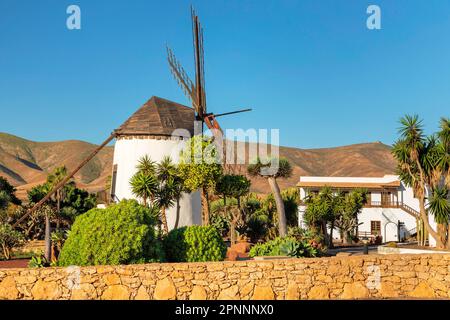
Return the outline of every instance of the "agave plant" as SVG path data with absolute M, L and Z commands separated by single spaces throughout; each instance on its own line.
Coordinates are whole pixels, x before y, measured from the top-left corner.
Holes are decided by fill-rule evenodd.
M 299 242 L 298 242 L 293 239 L 286 239 L 286 241 L 280 245 L 280 254 L 292 257 L 297 257 L 302 256 L 303 252 L 302 248 Z

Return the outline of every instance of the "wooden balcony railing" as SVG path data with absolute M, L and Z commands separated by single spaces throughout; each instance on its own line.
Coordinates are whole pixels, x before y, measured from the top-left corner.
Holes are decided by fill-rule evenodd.
M 402 203 L 397 201 L 370 201 L 366 203 L 365 207 L 368 208 L 375 208 L 379 207 L 384 208 L 400 208 L 402 207 Z

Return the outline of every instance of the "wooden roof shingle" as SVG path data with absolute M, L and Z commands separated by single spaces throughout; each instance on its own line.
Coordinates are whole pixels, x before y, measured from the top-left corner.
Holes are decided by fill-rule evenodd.
M 194 133 L 195 110 L 191 108 L 156 96 L 153 96 L 142 106 L 115 131 L 117 136 L 149 135 L 162 136 L 171 136 L 174 130 L 179 129 L 186 129 L 192 137 Z

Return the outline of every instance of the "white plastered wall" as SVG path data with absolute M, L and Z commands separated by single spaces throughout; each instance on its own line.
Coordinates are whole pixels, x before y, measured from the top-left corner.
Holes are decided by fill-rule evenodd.
M 126 199 L 135 199 L 131 191 L 129 181 L 136 171 L 136 166 L 140 158 L 147 155 L 154 161 L 159 162 L 166 156 L 170 156 L 175 164 L 179 162 L 179 153 L 183 145 L 182 140 L 171 140 L 142 138 L 124 139 L 119 139 L 115 142 L 113 164 L 117 166 L 117 172 L 115 184 L 115 195 L 119 200 Z M 199 192 L 194 192 L 190 194 L 184 194 L 180 202 L 180 214 L 178 223 L 178 227 L 189 225 L 201 225 L 201 201 Z M 169 229 L 174 229 L 176 218 L 176 209 L 174 205 L 166 211 L 167 218 Z

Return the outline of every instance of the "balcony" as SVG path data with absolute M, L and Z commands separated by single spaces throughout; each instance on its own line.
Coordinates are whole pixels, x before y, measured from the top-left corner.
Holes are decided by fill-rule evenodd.
M 368 201 L 370 202 L 366 203 L 364 207 L 367 208 L 402 208 L 403 205 L 402 202 L 398 201 Z

